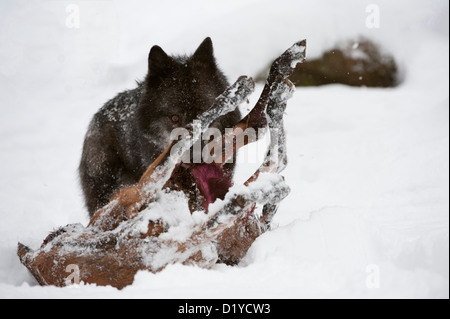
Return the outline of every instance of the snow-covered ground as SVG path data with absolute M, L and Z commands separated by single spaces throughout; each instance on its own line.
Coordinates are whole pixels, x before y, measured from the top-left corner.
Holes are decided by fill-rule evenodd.
M 387 0 L 367 1 L 357 0 L 279 1 L 235 0 L 218 2 L 206 1 L 100 1 L 2 0 L 0 6 L 0 204 L 0 298 L 29 297 L 58 297 L 235 298 L 312 298 L 317 297 L 372 298 L 449 298 L 449 1 Z M 232 81 L 241 74 L 254 75 L 274 57 L 299 39 L 308 38 L 308 57 L 314 57 L 343 39 L 364 35 L 377 41 L 398 60 L 405 81 L 396 89 L 353 88 L 337 85 L 318 88 L 298 88 L 288 107 L 286 119 L 290 163 L 284 174 L 293 192 L 282 204 L 275 220 L 276 228 L 257 240 L 242 263 L 236 267 L 217 266 L 213 271 L 173 264 L 157 275 L 140 271 L 133 285 L 121 291 L 108 287 L 83 286 L 78 288 L 39 287 L 14 255 L 18 240 L 36 249 L 49 231 L 61 225 L 88 221 L 78 184 L 77 171 L 84 134 L 91 117 L 104 102 L 126 88 L 132 88 L 135 80 L 143 77 L 146 71 L 146 58 L 151 45 L 158 44 L 171 53 L 192 52 L 207 35 L 212 37 L 219 63 Z M 238 179 L 244 179 L 257 163 L 240 166 Z M 374 5 L 379 9 L 379 25 L 373 25 Z

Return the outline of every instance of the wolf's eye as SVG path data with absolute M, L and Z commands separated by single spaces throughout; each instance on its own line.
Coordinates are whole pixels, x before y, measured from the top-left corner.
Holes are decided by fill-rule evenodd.
M 174 123 L 178 123 L 180 121 L 180 117 L 177 115 L 172 115 L 171 117 L 171 121 Z

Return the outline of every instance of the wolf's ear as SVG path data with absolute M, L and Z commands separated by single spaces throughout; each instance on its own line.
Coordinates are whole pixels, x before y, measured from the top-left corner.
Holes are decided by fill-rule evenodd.
M 148 60 L 149 75 L 159 75 L 165 73 L 169 68 L 172 63 L 172 58 L 170 57 L 164 52 L 162 48 L 156 45 L 151 48 L 149 55 Z
M 214 53 L 212 41 L 210 37 L 207 37 L 200 45 L 193 55 L 191 60 L 193 60 L 209 64 L 210 63 L 215 63 Z

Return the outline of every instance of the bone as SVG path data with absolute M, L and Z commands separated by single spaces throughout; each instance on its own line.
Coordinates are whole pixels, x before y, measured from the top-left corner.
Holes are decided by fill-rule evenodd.
M 306 58 L 306 39 L 296 43 L 274 61 L 262 92 L 255 106 L 233 129 L 233 130 L 224 136 L 224 149 L 219 162 L 215 157 L 214 162 L 225 163 L 231 159 L 236 152 L 241 148 L 262 138 L 266 131 L 261 129 L 268 125 L 271 129 L 271 141 L 274 142 L 277 137 L 284 140 L 285 138 L 282 116 L 286 108 L 287 101 L 293 94 L 295 87 L 287 78 L 291 75 L 298 63 L 303 63 Z M 280 167 L 277 171 L 281 172 L 287 164 L 286 152 L 280 149 L 278 163 L 284 163 L 284 167 Z M 246 129 L 252 129 L 259 134 L 251 135 L 246 135 Z M 275 129 L 283 131 L 279 136 L 274 134 Z M 240 144 L 235 142 L 240 140 Z
M 137 185 L 125 188 L 118 191 L 111 199 L 110 203 L 95 213 L 88 226 L 89 227 L 95 227 L 103 231 L 111 230 L 116 228 L 124 221 L 135 217 L 142 209 L 147 204 L 152 200 L 157 192 L 162 189 L 170 178 L 177 164 L 179 164 L 184 153 L 190 149 L 197 141 L 200 137 L 200 133 L 190 139 L 186 139 L 176 144 L 172 143 L 165 150 L 146 171 Z M 195 125 L 200 125 L 202 133 L 217 119 L 235 110 L 239 105 L 243 103 L 254 90 L 254 81 L 250 78 L 242 76 L 222 94 L 216 98 L 214 104 L 195 121 L 188 126 L 191 131 L 195 132 Z

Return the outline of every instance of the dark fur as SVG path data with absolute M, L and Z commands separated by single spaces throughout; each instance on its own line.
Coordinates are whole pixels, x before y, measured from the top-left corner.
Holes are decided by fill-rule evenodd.
M 169 137 L 172 130 L 177 127 L 183 127 L 190 123 L 199 115 L 212 105 L 216 97 L 228 87 L 228 82 L 217 66 L 213 51 L 211 39 L 207 37 L 192 56 L 169 57 L 158 45 L 152 48 L 149 55 L 149 69 L 145 81 L 138 84 L 137 88 L 119 94 L 113 99 L 106 103 L 94 117 L 86 135 L 79 172 L 86 205 L 91 216 L 108 202 L 113 193 L 122 187 L 137 183 L 144 172 L 169 144 Z M 237 111 L 224 117 L 220 123 L 214 123 L 213 126 L 222 129 L 233 126 L 240 118 L 240 113 Z M 178 117 L 178 123 L 173 121 L 174 114 Z M 227 166 L 232 171 L 234 165 Z

